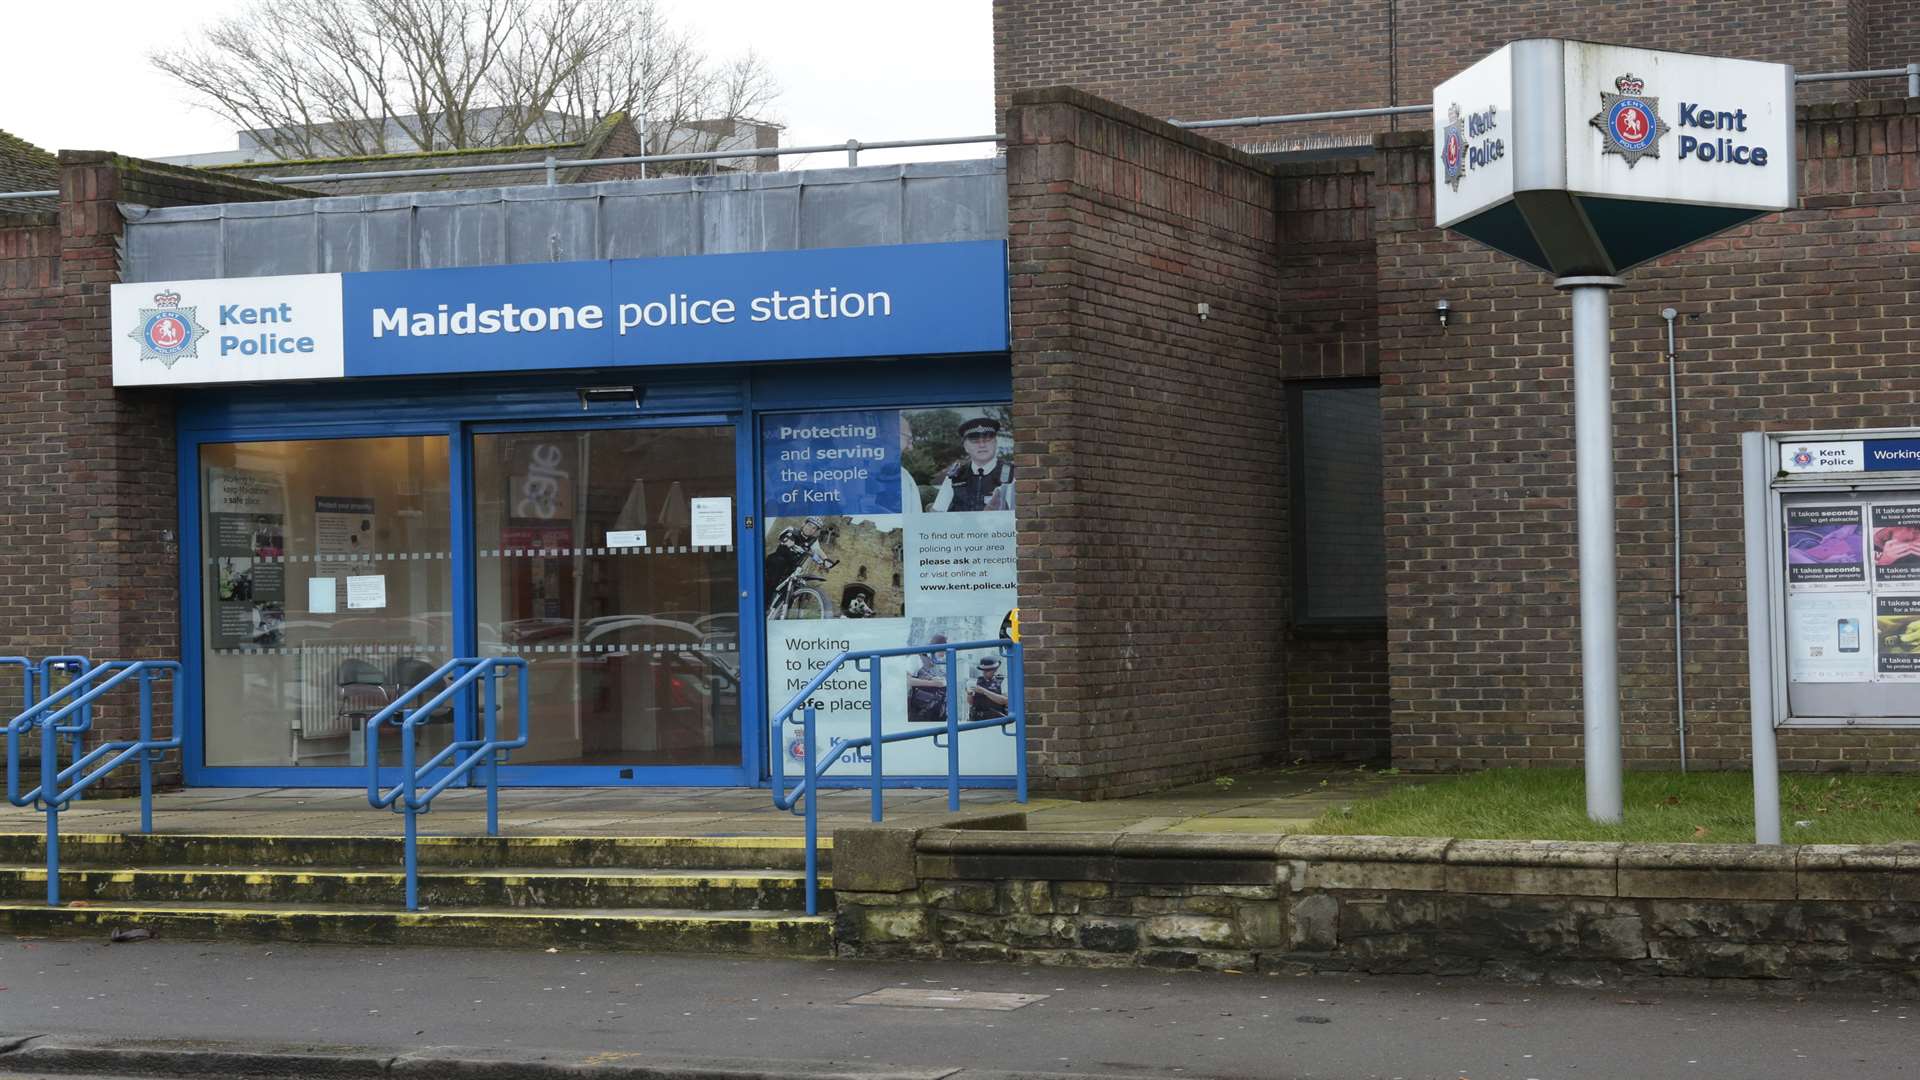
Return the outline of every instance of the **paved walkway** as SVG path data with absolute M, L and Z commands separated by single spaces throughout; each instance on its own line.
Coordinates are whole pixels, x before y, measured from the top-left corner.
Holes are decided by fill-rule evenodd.
M 1035 798 L 1028 805 L 1030 830 L 1243 833 L 1299 832 L 1326 809 L 1376 795 L 1412 778 L 1347 767 L 1298 767 L 1245 774 L 1228 783 L 1202 783 L 1137 798 L 1089 802 Z M 508 835 L 711 836 L 797 836 L 803 833 L 802 818 L 773 809 L 768 790 L 732 788 L 505 789 L 500 798 L 502 832 Z M 161 794 L 155 798 L 155 831 L 164 833 L 282 835 L 398 835 L 402 819 L 396 814 L 371 810 L 361 789 L 275 789 L 205 788 Z M 77 803 L 61 813 L 61 830 L 68 833 L 138 831 L 138 799 L 97 797 Z M 422 832 L 444 834 L 484 832 L 484 792 L 465 788 L 442 794 L 422 822 Z M 899 788 L 885 793 L 886 818 L 889 822 L 934 819 L 948 812 L 944 791 Z M 826 791 L 821 800 L 823 830 L 867 821 L 870 803 L 868 791 Z M 44 832 L 44 816 L 32 810 L 0 805 L 0 833 Z M 1018 808 L 1009 791 L 964 791 L 962 809 Z

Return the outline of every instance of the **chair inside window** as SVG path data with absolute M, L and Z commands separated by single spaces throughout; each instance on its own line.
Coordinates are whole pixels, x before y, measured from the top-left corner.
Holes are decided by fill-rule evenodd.
M 348 658 L 338 664 L 336 679 L 337 686 L 336 717 L 350 731 L 361 731 L 368 720 L 393 700 L 393 696 L 384 673 L 378 665 L 364 659 Z
M 395 666 L 395 682 L 401 693 L 411 689 L 433 675 L 438 666 L 419 658 L 401 659 Z M 424 722 L 428 724 L 450 724 L 454 717 L 454 701 L 450 700 L 430 713 Z M 439 692 L 438 688 L 424 692 L 414 700 L 413 705 L 423 704 Z

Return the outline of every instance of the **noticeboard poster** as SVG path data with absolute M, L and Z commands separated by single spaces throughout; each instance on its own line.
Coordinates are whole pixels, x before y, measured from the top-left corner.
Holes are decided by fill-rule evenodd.
M 1785 507 L 1787 581 L 1794 588 L 1859 589 L 1867 583 L 1862 507 L 1858 505 L 1796 505 Z
M 1875 589 L 1920 591 L 1920 502 L 1874 504 L 1870 509 L 1872 565 Z
M 1870 629 L 1874 614 L 1873 598 L 1866 592 L 1838 593 L 1817 592 L 1793 597 L 1787 628 L 1789 678 L 1796 682 L 1859 682 L 1872 680 L 1876 655 Z
M 806 686 L 839 651 L 995 639 L 1017 603 L 1013 437 L 1006 405 L 983 404 L 919 409 L 852 410 L 771 416 L 762 421 L 764 564 L 770 698 L 776 708 Z M 881 661 L 882 729 L 893 732 L 918 723 L 943 723 L 955 703 L 963 721 L 1007 715 L 1006 660 L 995 651 L 962 653 L 950 681 L 943 659 L 908 656 Z M 819 690 L 819 743 L 870 732 L 871 676 L 847 667 Z M 962 771 L 969 775 L 1007 775 L 1013 771 L 1013 741 L 988 731 L 960 740 Z M 884 764 L 888 775 L 937 775 L 946 772 L 946 750 L 928 739 L 888 745 Z M 796 728 L 789 728 L 777 752 L 797 760 L 803 751 Z M 829 774 L 865 772 L 871 759 L 849 754 Z
M 208 469 L 206 545 L 211 565 L 208 576 L 212 597 L 208 622 L 213 649 L 279 646 L 285 621 L 285 542 L 286 500 L 284 479 L 277 473 L 240 469 L 212 468 Z
M 1920 680 L 1920 596 L 1896 595 L 1882 595 L 1875 598 L 1877 671 L 1881 681 L 1899 681 Z

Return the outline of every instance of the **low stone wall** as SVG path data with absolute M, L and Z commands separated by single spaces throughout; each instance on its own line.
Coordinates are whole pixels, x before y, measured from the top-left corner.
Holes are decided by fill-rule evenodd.
M 1134 965 L 1273 973 L 1348 972 L 1484 975 L 1593 985 L 1631 977 L 1779 980 L 1920 994 L 1920 844 L 1878 847 L 1820 846 L 1766 848 L 1726 845 L 1530 842 L 1364 837 L 1028 833 L 995 829 L 844 827 L 834 837 L 840 952 L 863 957 L 930 957 L 1096 966 Z

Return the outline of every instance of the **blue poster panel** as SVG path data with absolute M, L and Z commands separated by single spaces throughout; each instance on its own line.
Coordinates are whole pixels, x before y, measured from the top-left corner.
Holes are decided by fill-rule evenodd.
M 1011 458 L 1013 435 L 1004 403 L 899 410 L 853 410 L 772 415 L 762 418 L 769 688 L 776 708 L 806 686 L 841 651 L 995 639 L 1018 602 L 1014 516 L 1017 483 Z M 957 702 L 963 721 L 1006 715 L 1006 659 L 995 649 L 962 654 L 952 681 L 938 655 L 883 660 L 883 730 L 945 723 L 950 703 Z M 870 732 L 871 686 L 867 674 L 845 668 L 816 694 L 820 743 Z M 1014 741 L 989 730 L 961 739 L 961 770 L 970 777 L 1012 775 Z M 889 745 L 884 764 L 889 776 L 944 775 L 947 751 L 928 739 Z M 829 774 L 848 775 L 871 769 L 869 759 L 848 757 Z M 800 758 L 805 750 L 793 730 L 772 752 Z

